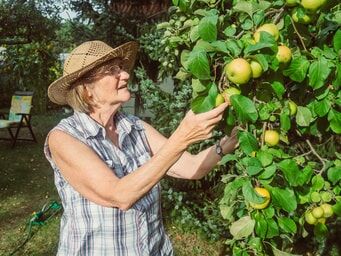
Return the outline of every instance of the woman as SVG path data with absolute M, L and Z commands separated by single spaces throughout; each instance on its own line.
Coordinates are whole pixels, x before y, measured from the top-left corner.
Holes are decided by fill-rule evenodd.
M 173 255 L 172 247 L 163 227 L 160 206 L 160 188 L 159 181 L 166 175 L 186 179 L 200 179 L 212 169 L 221 158 L 222 154 L 230 152 L 234 149 L 237 142 L 234 136 L 222 139 L 219 146 L 209 148 L 194 156 L 185 151 L 190 144 L 210 138 L 212 130 L 221 119 L 227 104 L 223 104 L 209 112 L 195 115 L 192 111 L 189 111 L 176 130 L 168 139 L 164 137 L 151 126 L 134 116 L 119 112 L 120 106 L 130 99 L 130 93 L 127 87 L 130 71 L 134 64 L 137 48 L 136 42 L 130 42 L 114 49 L 99 40 L 84 43 L 73 50 L 65 61 L 63 76 L 49 86 L 48 95 L 53 102 L 62 105 L 70 105 L 74 110 L 74 114 L 60 122 L 48 135 L 45 145 L 45 153 L 54 170 L 56 187 L 61 198 L 64 210 L 61 222 L 58 255 Z

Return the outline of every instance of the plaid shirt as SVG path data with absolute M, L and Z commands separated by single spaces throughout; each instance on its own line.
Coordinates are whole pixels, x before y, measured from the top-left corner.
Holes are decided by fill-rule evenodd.
M 142 255 L 146 256 L 159 255 L 173 255 L 172 245 L 163 227 L 160 204 L 160 184 L 156 185 L 127 211 L 123 211 L 117 208 L 104 207 L 90 201 L 77 192 L 64 178 L 51 157 L 47 143 L 45 143 L 45 154 L 54 170 L 56 186 L 63 205 L 64 210 L 61 220 L 58 256 L 72 256 L 76 255 L 83 256 L 104 256 L 108 255 L 125 256 Z M 92 148 L 114 173 L 120 178 L 132 172 L 151 158 L 143 126 L 137 117 L 120 113 L 115 114 L 115 120 L 119 134 L 119 148 L 115 147 L 111 141 L 106 138 L 105 129 L 86 114 L 76 112 L 71 116 L 62 120 L 54 129 L 62 130 L 81 141 Z

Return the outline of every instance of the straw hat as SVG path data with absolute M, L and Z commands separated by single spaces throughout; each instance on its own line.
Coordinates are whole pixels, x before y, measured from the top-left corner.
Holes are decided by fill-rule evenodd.
M 66 97 L 67 93 L 70 88 L 71 84 L 92 69 L 109 60 L 118 57 L 123 58 L 124 62 L 123 61 L 124 70 L 129 72 L 133 68 L 138 48 L 138 44 L 135 42 L 129 42 L 115 48 L 113 48 L 101 41 L 88 41 L 75 48 L 69 55 L 65 61 L 63 72 L 63 76 L 52 83 L 48 89 L 48 96 L 52 102 L 61 105 L 67 105 Z

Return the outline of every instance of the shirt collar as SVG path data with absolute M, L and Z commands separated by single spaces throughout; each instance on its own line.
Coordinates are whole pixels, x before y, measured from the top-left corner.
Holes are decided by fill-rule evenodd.
M 74 114 L 76 118 L 80 121 L 79 123 L 83 130 L 85 134 L 86 138 L 95 137 L 99 135 L 101 135 L 104 139 L 106 136 L 106 132 L 105 128 L 89 116 L 88 114 L 79 112 L 75 112 Z M 141 123 L 136 121 L 139 119 L 133 116 L 129 116 L 126 114 L 121 112 L 117 112 L 114 116 L 115 121 L 119 135 L 119 137 L 125 137 L 125 135 L 130 134 L 130 133 L 134 127 L 135 130 L 142 130 L 144 129 Z

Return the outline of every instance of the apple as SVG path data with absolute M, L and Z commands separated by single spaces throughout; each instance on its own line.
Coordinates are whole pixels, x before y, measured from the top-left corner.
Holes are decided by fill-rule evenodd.
M 325 0 L 301 0 L 301 3 L 300 3 L 302 7 L 309 11 L 315 12 L 316 11 L 327 1 Z
M 296 103 L 291 100 L 288 101 L 288 102 L 290 114 L 292 116 L 296 114 L 297 112 L 297 107 Z
M 282 46 L 278 46 L 278 51 L 276 55 L 276 57 L 280 64 L 281 63 L 286 63 L 290 62 L 290 61 L 292 57 L 291 49 L 284 45 L 280 45 Z
M 225 100 L 222 94 L 218 94 L 216 97 L 215 102 L 215 107 L 216 107 L 224 103 L 225 101 Z
M 290 7 L 296 6 L 298 2 L 296 1 L 298 0 L 286 0 L 286 5 Z
M 307 211 L 309 212 L 306 212 L 305 216 L 305 220 L 308 224 L 313 225 L 315 225 L 317 223 L 317 219 L 313 216 L 311 211 Z
M 251 207 L 253 207 L 255 209 L 263 209 L 267 207 L 269 205 L 270 201 L 270 194 L 268 190 L 264 188 L 259 187 L 255 187 L 254 189 L 257 194 L 266 199 L 265 200 L 263 203 L 254 203 L 250 202 Z
M 236 84 L 245 84 L 249 81 L 252 76 L 252 72 L 250 64 L 244 59 L 242 58 L 238 58 L 233 60 L 224 67 L 225 74 L 230 81 Z
M 324 203 L 326 204 L 323 204 L 320 206 L 323 210 L 324 214 L 323 216 L 324 218 L 328 218 L 332 216 L 334 212 L 333 211 L 332 206 L 330 204 Z
M 322 217 L 323 217 L 324 213 L 324 211 L 322 207 L 315 207 L 312 211 L 312 215 L 316 218 L 318 219 Z
M 303 17 L 299 17 L 298 14 L 297 9 L 295 9 L 292 14 L 292 16 L 291 16 L 294 21 L 294 22 L 303 24 L 307 24 L 311 23 L 313 19 L 312 18 L 312 17 L 306 14 L 305 13 Z
M 258 78 L 262 75 L 263 71 L 262 66 L 256 61 L 252 60 L 250 64 L 252 72 L 252 77 L 254 78 Z
M 278 144 L 279 142 L 279 135 L 277 131 L 273 130 L 266 130 L 264 136 L 264 141 L 270 146 L 274 146 Z
M 230 104 L 230 97 L 233 95 L 237 94 L 241 94 L 240 90 L 234 87 L 230 87 L 226 89 L 225 89 L 222 94 L 222 95 L 227 103 Z
M 277 41 L 279 37 L 279 32 L 278 28 L 275 24 L 271 23 L 267 23 L 258 28 L 254 34 L 254 38 L 256 42 L 259 42 L 260 38 L 260 32 L 266 32 L 274 36 L 275 40 Z

